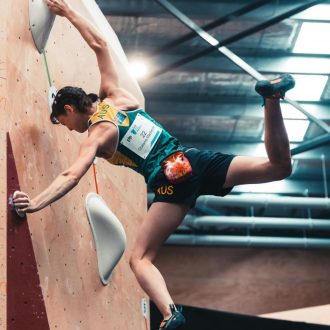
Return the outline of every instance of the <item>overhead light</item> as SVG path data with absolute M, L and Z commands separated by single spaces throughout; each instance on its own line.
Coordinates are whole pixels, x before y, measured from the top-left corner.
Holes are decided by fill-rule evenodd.
M 298 14 L 292 17 L 294 19 L 298 19 L 325 21 L 329 21 L 330 17 L 330 5 L 326 4 L 320 4 L 309 8 Z
M 129 61 L 129 67 L 130 71 L 136 79 L 142 79 L 146 77 L 148 73 L 148 67 L 146 63 L 146 62 L 141 59 L 137 59 Z
M 330 44 L 329 40 L 330 32 L 330 24 L 328 23 L 304 22 L 301 27 L 300 31 L 293 50 L 294 53 L 322 54 L 330 54 Z
M 320 100 L 329 76 L 323 75 L 293 75 L 296 82 L 295 87 L 291 90 L 286 93 L 287 97 L 294 100 L 303 101 L 318 101 Z
M 285 118 L 284 123 L 287 132 L 290 143 L 299 142 L 303 141 L 309 125 L 309 121 L 307 120 L 286 119 Z M 264 135 L 263 133 L 262 140 L 264 140 Z

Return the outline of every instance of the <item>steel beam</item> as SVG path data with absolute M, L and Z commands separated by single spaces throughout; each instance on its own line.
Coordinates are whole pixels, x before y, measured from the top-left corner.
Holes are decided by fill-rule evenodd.
M 309 140 L 302 143 L 298 146 L 292 149 L 291 151 L 291 155 L 293 156 L 316 148 L 327 144 L 330 143 L 330 134 L 326 133 L 328 134 L 325 134 L 321 135 Z
M 283 14 L 277 16 L 263 23 L 257 25 L 240 33 L 234 35 L 218 43 L 217 47 L 212 46 L 202 51 L 198 52 L 180 60 L 173 63 L 159 70 L 154 71 L 149 77 L 152 78 L 181 66 L 208 54 L 212 52 L 222 46 L 225 46 L 242 39 L 248 36 L 264 29 L 277 23 L 302 11 L 312 6 L 327 1 L 313 1 L 313 2 L 299 6 Z M 197 27 L 188 17 L 184 15 L 173 6 L 166 1 L 160 0 L 155 0 L 159 3 L 166 9 L 168 10 L 184 24 L 195 32 L 194 27 L 186 24 L 187 22 L 191 22 L 196 27 Z M 184 17 L 186 21 L 182 21 L 180 17 Z M 175 11 L 170 11 L 170 10 L 174 9 Z
M 276 207 L 292 207 L 300 209 L 304 209 L 308 208 L 312 209 L 325 210 L 330 210 L 330 198 L 297 197 L 285 197 L 269 195 L 264 195 L 260 196 L 250 194 L 252 195 L 229 195 L 224 198 L 213 196 L 200 196 L 197 200 L 196 206 L 215 208 L 220 206 L 231 207 L 267 207 L 271 206 Z
M 220 42 L 197 25 L 185 15 L 181 12 L 175 7 L 166 0 L 155 0 L 159 3 L 167 10 L 175 16 L 178 20 L 184 24 L 193 31 L 201 38 L 214 48 L 224 55 L 231 61 L 241 68 L 250 75 L 257 80 L 265 80 L 266 78 L 239 57 L 224 46 L 220 46 Z M 330 127 L 324 122 L 313 116 L 303 109 L 296 101 L 286 98 L 285 100 L 305 115 L 309 120 L 313 122 L 330 135 Z M 317 4 L 324 2 L 325 1 L 313 1 L 299 7 L 301 11 L 310 7 Z
M 167 245 L 186 245 L 209 246 L 223 246 L 256 247 L 285 248 L 330 248 L 330 238 L 313 238 L 281 237 L 245 236 L 221 235 L 192 235 L 172 234 L 165 243 Z
M 201 230 L 206 227 L 216 227 L 221 229 L 229 227 L 232 228 L 259 229 L 282 229 L 305 230 L 311 230 L 330 231 L 330 221 L 325 219 L 321 219 L 289 218 L 270 217 L 232 216 L 193 216 L 187 215 L 181 224 L 189 227 L 189 228 Z
M 317 55 L 285 54 L 275 54 L 270 50 L 267 56 L 246 55 L 242 55 L 240 50 L 240 57 L 263 74 L 277 74 L 285 72 L 289 72 L 292 74 L 313 74 L 330 75 L 330 66 L 329 55 Z M 185 72 L 193 72 L 194 74 L 197 72 L 224 73 L 231 73 L 235 74 L 242 73 L 241 69 L 237 66 L 230 62 L 224 57 L 216 56 L 212 53 L 207 57 L 207 61 L 202 57 L 186 64 L 181 70 Z M 161 64 L 166 68 L 168 64 L 175 63 L 184 57 L 189 56 L 192 52 L 196 50 L 196 47 L 187 47 L 179 52 L 165 53 L 161 54 L 156 58 L 151 60 L 157 65 Z M 149 45 L 144 44 L 144 46 L 150 49 Z M 121 37 L 125 40 L 125 34 Z
M 152 115 L 158 118 L 164 118 L 168 115 L 190 115 L 198 118 L 200 116 L 230 116 L 239 117 L 243 116 L 247 118 L 253 117 L 256 120 L 262 120 L 264 116 L 259 98 L 240 96 L 229 97 L 221 96 L 214 98 L 210 95 L 191 98 L 189 94 L 182 90 L 182 86 L 174 85 L 174 88 L 181 89 L 181 95 L 168 93 L 167 95 L 155 93 L 146 88 L 144 91 L 146 98 L 147 107 Z M 330 117 L 329 104 L 309 103 L 303 103 L 303 107 L 312 114 L 323 120 L 330 121 Z M 283 119 L 307 119 L 289 105 L 283 104 L 282 109 Z M 154 90 L 163 88 L 158 85 L 156 85 Z
M 272 1 L 273 0 L 258 0 L 239 9 L 225 15 L 225 16 L 221 17 L 214 21 L 203 26 L 202 27 L 203 30 L 208 31 L 214 28 L 224 24 L 232 20 L 237 17 L 241 16 L 262 6 Z M 192 32 L 184 35 L 160 47 L 152 52 L 151 56 L 157 55 L 169 50 L 170 49 L 179 45 L 180 44 L 190 40 L 196 37 L 196 33 Z
M 273 207 L 278 208 L 282 207 L 288 208 L 305 209 L 309 208 L 311 209 L 329 211 L 330 209 L 330 198 L 308 197 L 300 197 L 278 196 L 270 194 L 260 195 L 251 193 L 251 194 L 228 195 L 224 198 L 211 195 L 203 195 L 198 197 L 195 208 L 206 208 L 216 210 L 223 207 L 261 207 L 266 208 Z M 154 193 L 148 193 L 148 204 L 154 199 Z
M 163 11 L 157 4 L 150 0 L 137 0 L 139 1 L 127 0 L 114 1 L 104 0 L 96 0 L 96 1 L 105 15 L 120 16 L 147 17 L 166 17 L 167 13 Z M 175 3 L 186 13 L 192 17 L 205 17 L 215 19 L 226 13 L 232 12 L 252 1 L 240 0 L 221 1 L 195 0 L 175 0 Z M 271 4 L 260 10 L 251 12 L 246 15 L 246 19 L 251 20 L 261 20 L 268 16 L 273 12 L 283 12 L 288 10 L 297 5 L 305 3 L 303 0 L 296 0 L 274 1 Z

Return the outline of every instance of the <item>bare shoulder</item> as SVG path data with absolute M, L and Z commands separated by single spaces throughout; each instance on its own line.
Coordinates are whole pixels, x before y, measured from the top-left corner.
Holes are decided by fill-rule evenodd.
M 115 107 L 121 110 L 133 110 L 139 108 L 140 106 L 139 102 L 135 96 L 125 89 L 121 88 L 117 87 L 119 88 L 114 88 L 109 95 L 104 96 L 104 100 Z
M 102 122 L 100 122 L 93 125 L 89 128 L 88 133 L 88 139 L 91 141 L 104 137 L 109 137 L 118 133 L 118 131 L 116 127 L 113 123 L 106 121 Z
M 115 151 L 117 146 L 118 136 L 118 129 L 113 123 L 109 122 L 100 122 L 93 125 L 88 131 L 88 138 L 85 140 L 87 144 L 91 143 L 97 145 L 97 157 L 110 158 Z

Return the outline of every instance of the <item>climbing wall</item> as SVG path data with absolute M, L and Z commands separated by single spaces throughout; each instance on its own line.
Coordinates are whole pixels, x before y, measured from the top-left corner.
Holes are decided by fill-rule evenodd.
M 7 14 L 7 7 L 2 5 L 1 4 L 0 19 L 0 175 L 0 248 L 0 329 L 6 329 L 6 289 L 7 285 L 6 266 L 6 228 L 7 230 L 6 221 L 7 221 L 6 214 L 6 197 L 7 193 L 6 156 L 6 122 L 5 118 L 6 98 L 7 94 L 6 89 L 6 78 L 7 74 L 6 67 L 6 54 L 4 50 L 6 49 L 6 23 L 4 19 Z
M 141 310 L 141 299 L 147 297 L 139 287 L 127 263 L 138 228 L 146 212 L 146 188 L 143 178 L 128 169 L 114 167 L 101 160 L 97 164 L 97 177 L 100 194 L 123 224 L 127 237 L 127 248 L 113 274 L 109 285 L 104 288 L 99 279 L 95 248 L 84 206 L 85 196 L 91 191 L 96 191 L 92 168 L 88 171 L 77 187 L 59 201 L 39 212 L 28 215 L 27 220 L 19 220 L 7 205 L 7 199 L 17 188 L 25 191 L 32 197 L 47 187 L 52 180 L 75 160 L 79 145 L 85 136 L 50 123 L 48 105 L 48 80 L 44 55 L 37 53 L 29 28 L 28 0 L 18 0 L 14 2 L 0 2 L 0 161 L 0 203 L 0 329 L 18 330 L 77 329 L 145 329 L 146 325 Z M 57 17 L 50 35 L 45 53 L 49 68 L 51 83 L 58 88 L 68 85 L 79 86 L 90 92 L 98 93 L 99 77 L 96 58 L 75 29 L 63 18 Z M 137 84 L 126 71 L 127 65 L 125 56 L 114 33 L 106 33 L 112 48 L 112 53 L 121 76 L 121 85 L 131 91 L 143 103 L 143 97 Z M 104 32 L 109 32 L 103 24 L 105 20 L 95 8 L 95 2 L 77 0 L 68 2 L 97 25 Z
M 330 295 L 330 266 L 328 262 L 330 255 L 330 251 L 326 249 L 274 249 L 214 247 L 200 247 L 196 246 L 186 247 L 168 246 L 160 251 L 156 261 L 156 265 L 165 277 L 170 292 L 172 292 L 174 301 L 180 304 L 204 308 L 237 313 L 258 315 L 328 304 Z M 330 324 L 330 314 L 326 316 Z

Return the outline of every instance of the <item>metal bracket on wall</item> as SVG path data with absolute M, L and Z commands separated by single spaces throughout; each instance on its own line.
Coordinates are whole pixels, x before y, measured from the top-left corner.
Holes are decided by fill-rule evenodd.
M 30 28 L 35 45 L 39 53 L 42 53 L 44 50 L 49 37 L 49 35 L 53 25 L 55 19 L 55 15 L 50 12 L 47 7 L 46 3 L 42 0 L 29 0 L 29 16 Z

